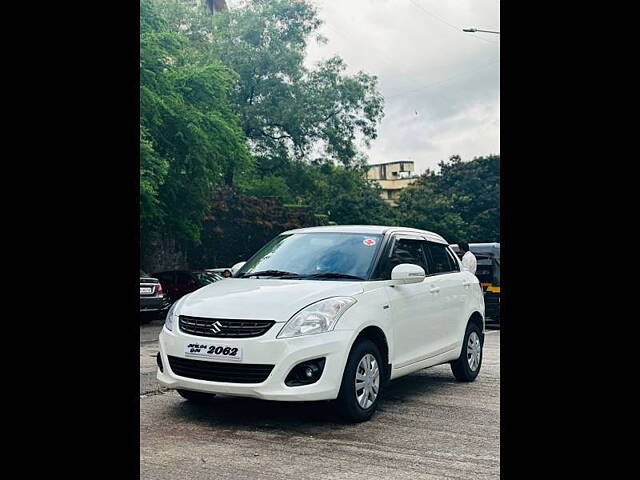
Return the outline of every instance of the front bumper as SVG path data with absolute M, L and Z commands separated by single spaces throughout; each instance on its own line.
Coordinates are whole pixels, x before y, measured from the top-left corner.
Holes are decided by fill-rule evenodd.
M 329 400 L 337 398 L 341 384 L 344 368 L 352 341 L 353 332 L 344 330 L 286 339 L 275 338 L 285 323 L 277 323 L 265 334 L 259 337 L 247 338 L 207 338 L 190 335 L 180 332 L 176 324 L 173 333 L 163 328 L 159 339 L 161 359 L 164 367 L 164 372 L 157 371 L 157 378 L 160 383 L 167 387 L 212 393 L 216 393 L 281 401 L 306 401 Z M 243 383 L 215 382 L 178 376 L 171 369 L 167 356 L 186 358 L 184 352 L 186 345 L 196 340 L 215 342 L 243 347 L 242 361 L 232 363 L 263 364 L 271 364 L 276 365 L 264 382 L 251 384 Z M 312 384 L 292 387 L 286 386 L 284 382 L 291 369 L 299 363 L 321 357 L 327 358 L 320 380 Z

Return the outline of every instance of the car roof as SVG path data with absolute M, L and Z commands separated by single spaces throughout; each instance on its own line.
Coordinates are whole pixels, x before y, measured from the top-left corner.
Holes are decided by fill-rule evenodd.
M 310 227 L 291 230 L 283 232 L 283 234 L 316 233 L 345 233 L 368 234 L 382 234 L 399 233 L 416 234 L 424 237 L 428 240 L 438 243 L 442 243 L 447 244 L 446 240 L 441 236 L 433 232 L 413 228 L 393 226 L 354 225 L 337 225 L 335 226 L 328 226 Z

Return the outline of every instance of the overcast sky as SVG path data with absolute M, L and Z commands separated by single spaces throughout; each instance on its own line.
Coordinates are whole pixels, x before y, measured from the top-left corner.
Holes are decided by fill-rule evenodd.
M 466 161 L 476 156 L 500 153 L 500 94 L 499 73 L 500 35 L 463 33 L 461 29 L 470 27 L 500 31 L 500 0 L 308 0 L 316 6 L 324 23 L 320 31 L 330 41 L 325 45 L 310 43 L 307 62 L 311 64 L 334 55 L 340 55 L 348 65 L 350 73 L 361 70 L 378 76 L 380 88 L 385 98 L 385 115 L 379 127 L 378 136 L 367 152 L 370 164 L 397 160 L 414 160 L 418 171 L 436 167 L 438 162 L 458 153 Z

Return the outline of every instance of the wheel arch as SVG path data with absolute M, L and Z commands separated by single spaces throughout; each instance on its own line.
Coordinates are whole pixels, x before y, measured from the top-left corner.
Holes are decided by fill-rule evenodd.
M 479 328 L 482 333 L 484 334 L 484 319 L 481 313 L 477 311 L 474 311 L 471 315 L 467 323 L 467 324 L 472 323 L 476 324 Z
M 383 357 L 384 371 L 384 375 L 383 379 L 385 384 L 389 382 L 392 367 L 390 361 L 389 343 L 386 335 L 382 329 L 375 325 L 369 325 L 358 333 L 351 346 L 350 352 L 357 343 L 362 339 L 370 339 L 378 348 Z

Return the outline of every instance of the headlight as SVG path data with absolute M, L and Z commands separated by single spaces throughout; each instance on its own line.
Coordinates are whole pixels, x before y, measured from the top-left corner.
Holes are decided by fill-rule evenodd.
M 333 297 L 312 304 L 304 308 L 294 315 L 285 325 L 277 336 L 277 338 L 286 338 L 327 332 L 333 330 L 338 320 L 346 310 L 356 303 L 356 300 L 350 297 Z
M 179 300 L 174 303 L 169 310 L 166 317 L 164 325 L 167 330 L 172 331 L 177 320 L 177 315 L 176 313 L 178 304 L 182 302 Z

